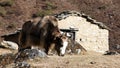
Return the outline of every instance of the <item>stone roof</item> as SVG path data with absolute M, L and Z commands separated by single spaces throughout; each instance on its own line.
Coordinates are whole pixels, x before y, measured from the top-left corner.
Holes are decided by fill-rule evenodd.
M 106 29 L 110 30 L 110 28 L 106 26 L 106 25 L 101 22 L 98 22 L 94 19 L 93 19 L 89 16 L 83 13 L 82 13 L 75 11 L 64 11 L 58 14 L 55 14 L 55 16 L 59 21 L 65 19 L 70 16 L 76 16 L 85 18 L 86 20 L 87 21 L 93 24 L 97 25 L 102 29 Z

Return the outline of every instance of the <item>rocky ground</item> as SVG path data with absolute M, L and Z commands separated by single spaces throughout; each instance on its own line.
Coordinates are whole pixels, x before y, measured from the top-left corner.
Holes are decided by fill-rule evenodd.
M 99 53 L 93 52 L 89 52 L 84 55 L 66 55 L 63 57 L 62 57 L 55 55 L 42 58 L 37 57 L 37 58 L 27 60 L 23 62 L 22 63 L 22 64 L 18 64 L 18 65 L 22 65 L 23 64 L 26 65 L 27 66 L 23 68 L 119 68 L 120 60 L 119 62 L 120 55 L 103 55 Z M 4 49 L 0 49 L 0 54 L 3 54 L 12 53 L 12 54 L 16 52 L 17 51 L 13 51 L 6 49 L 8 50 Z M 15 66 L 16 65 L 12 62 L 8 63 L 10 64 L 3 64 L 6 65 L 2 68 L 14 68 Z M 11 59 L 5 61 L 8 61 L 6 62 L 10 61 L 14 61 L 13 59 L 9 60 Z
M 20 28 L 25 21 L 37 16 L 43 16 L 44 14 L 46 15 L 58 13 L 67 10 L 73 10 L 77 11 L 82 12 L 97 20 L 98 21 L 102 22 L 107 26 L 113 30 L 111 31 L 110 32 L 109 38 L 110 44 L 110 50 L 115 50 L 120 52 L 120 48 L 118 47 L 117 49 L 117 46 L 120 46 L 120 18 L 120 0 L 0 0 L 0 36 L 6 34 L 11 33 Z M 92 52 L 85 55 L 67 55 L 63 57 L 56 56 L 51 56 L 47 58 L 37 58 L 34 60 L 28 60 L 29 64 L 30 64 L 31 68 L 119 68 L 120 60 L 119 62 L 120 55 L 103 55 L 96 53 Z M 13 54 L 17 52 L 16 51 L 0 48 L 0 54 L 4 54 L 11 53 Z M 11 62 L 8 61 L 9 65 L 8 63 L 7 65 L 3 63 L 3 65 L 6 65 L 6 68 L 13 68 L 14 66 L 13 60 L 11 60 Z M 2 40 L 0 37 L 0 41 Z M 10 59 L 15 59 L 13 58 L 12 58 Z M 7 62 L 5 59 L 4 61 L 6 61 Z M 7 57 L 9 58 L 11 57 Z M 5 68 L 4 66 L 3 68 Z

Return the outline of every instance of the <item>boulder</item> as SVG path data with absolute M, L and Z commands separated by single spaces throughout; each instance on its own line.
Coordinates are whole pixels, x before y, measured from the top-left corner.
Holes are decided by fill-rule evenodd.
M 16 43 L 9 41 L 2 41 L 0 46 L 6 48 L 16 50 L 18 49 L 18 45 Z
M 47 57 L 47 55 L 44 51 L 36 49 L 26 49 L 22 51 L 17 53 L 15 60 L 15 62 L 19 62 L 29 59 L 34 59 L 36 57 Z

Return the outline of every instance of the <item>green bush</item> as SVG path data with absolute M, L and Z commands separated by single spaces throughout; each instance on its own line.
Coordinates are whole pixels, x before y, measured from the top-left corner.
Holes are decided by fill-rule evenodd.
M 7 12 L 4 7 L 1 7 L 0 5 L 0 16 L 5 16 Z
M 46 2 L 46 8 L 49 10 L 58 8 L 57 7 L 57 6 L 50 2 Z
M 0 6 L 12 6 L 14 2 L 14 0 L 1 0 L 0 2 Z
M 38 13 L 33 14 L 33 17 L 42 17 L 46 15 L 49 15 L 53 13 L 51 10 L 44 10 L 40 11 L 36 12 Z

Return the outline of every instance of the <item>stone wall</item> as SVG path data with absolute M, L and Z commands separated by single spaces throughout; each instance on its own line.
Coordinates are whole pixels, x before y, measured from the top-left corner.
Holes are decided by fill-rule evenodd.
M 90 49 L 90 51 L 94 51 L 103 53 L 108 50 L 109 50 L 109 33 L 108 29 L 110 29 L 102 23 L 100 22 L 95 22 L 97 21 L 84 14 L 74 11 L 65 11 L 67 12 L 63 12 L 55 16 L 58 18 L 59 22 L 59 28 L 64 29 L 69 29 L 70 27 L 75 28 L 76 28 L 80 31 L 76 32 L 76 41 L 80 43 L 85 49 L 89 51 Z

